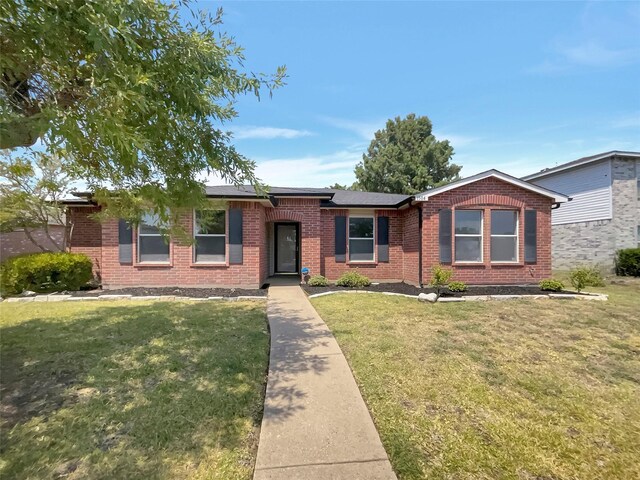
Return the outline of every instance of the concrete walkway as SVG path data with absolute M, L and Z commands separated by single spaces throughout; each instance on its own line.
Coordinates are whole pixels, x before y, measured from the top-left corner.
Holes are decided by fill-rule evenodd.
M 280 286 L 271 284 L 267 309 L 271 333 L 270 363 L 264 411 L 254 476 L 254 480 L 277 479 L 395 479 L 389 460 L 345 358 L 329 329 L 310 304 L 299 286 Z

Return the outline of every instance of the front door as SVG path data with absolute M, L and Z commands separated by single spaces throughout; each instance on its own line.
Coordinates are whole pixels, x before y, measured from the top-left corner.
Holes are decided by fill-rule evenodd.
M 275 273 L 298 273 L 298 223 L 275 223 Z

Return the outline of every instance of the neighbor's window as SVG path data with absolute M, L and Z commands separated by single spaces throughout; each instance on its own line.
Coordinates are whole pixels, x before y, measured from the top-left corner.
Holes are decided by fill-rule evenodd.
M 157 215 L 145 214 L 142 218 L 138 228 L 138 258 L 139 262 L 159 263 L 165 263 L 169 262 L 169 245 L 168 240 L 161 233 L 158 227 L 160 223 Z
M 455 262 L 482 262 L 482 218 L 483 212 L 480 210 L 455 210 L 455 226 L 454 230 L 455 236 Z
M 226 211 L 222 210 L 195 210 L 194 235 L 195 239 L 194 258 L 194 262 L 209 263 L 224 263 L 226 259 Z
M 372 261 L 374 260 L 374 220 L 373 216 L 349 216 L 349 260 L 357 262 Z
M 516 211 L 504 210 L 491 210 L 491 262 L 516 262 L 518 255 L 518 214 Z

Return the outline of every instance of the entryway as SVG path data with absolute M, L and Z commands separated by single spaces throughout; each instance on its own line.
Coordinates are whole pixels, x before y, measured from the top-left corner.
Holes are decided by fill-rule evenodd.
M 274 227 L 274 274 L 299 274 L 299 253 L 300 249 L 299 242 L 299 224 L 292 222 L 275 222 Z

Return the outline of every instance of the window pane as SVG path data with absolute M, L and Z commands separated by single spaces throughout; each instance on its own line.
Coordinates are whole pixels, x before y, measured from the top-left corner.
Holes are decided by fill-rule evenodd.
M 455 261 L 464 261 L 481 262 L 481 237 L 455 237 Z
M 142 218 L 139 227 L 139 232 L 143 234 L 159 234 L 159 230 L 156 226 L 160 224 L 158 216 L 153 214 L 145 214 Z
M 476 210 L 455 210 L 455 234 L 470 234 L 481 235 L 482 211 Z
M 373 218 L 367 218 L 349 217 L 349 237 L 368 238 L 373 238 Z
M 203 211 L 196 211 L 196 234 L 225 234 L 225 210 L 205 210 Z
M 506 210 L 492 210 L 491 215 L 491 235 L 516 235 L 517 213 L 518 212 Z
M 373 240 L 349 240 L 349 257 L 351 261 L 373 261 L 374 257 L 374 244 Z
M 169 262 L 169 246 L 161 236 L 139 236 L 139 262 Z
M 515 262 L 517 260 L 516 255 L 516 237 L 491 237 L 491 261 Z
M 203 262 L 220 263 L 225 262 L 225 236 L 220 236 L 218 237 L 196 237 L 196 262 Z

